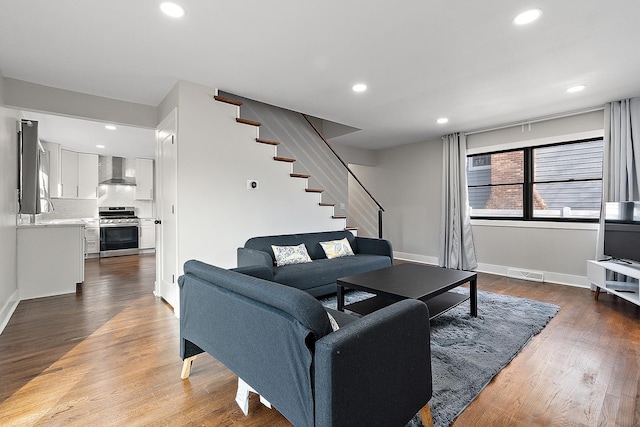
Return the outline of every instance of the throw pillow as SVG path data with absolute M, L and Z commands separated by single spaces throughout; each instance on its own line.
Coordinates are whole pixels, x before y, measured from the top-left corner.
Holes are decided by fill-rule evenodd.
M 337 322 L 333 316 L 328 312 L 327 311 L 327 315 L 328 317 L 333 331 L 335 331 L 339 330 L 339 326 Z
M 352 249 L 347 238 L 342 239 L 333 241 L 321 242 L 320 243 L 328 259 L 346 256 L 353 256 L 354 254 Z
M 304 244 L 302 244 L 295 246 L 277 246 L 273 245 L 271 246 L 274 254 L 277 266 L 281 266 L 285 265 L 311 262 L 312 261 L 308 253 Z

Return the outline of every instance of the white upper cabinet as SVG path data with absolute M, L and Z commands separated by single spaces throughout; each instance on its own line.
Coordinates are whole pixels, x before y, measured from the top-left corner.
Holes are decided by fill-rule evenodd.
M 65 198 L 78 198 L 78 153 L 62 149 L 61 152 L 61 164 L 60 162 L 61 170 L 61 192 L 60 197 Z
M 153 160 L 150 159 L 136 158 L 136 183 L 135 196 L 136 200 L 153 200 L 154 187 Z
M 93 199 L 97 198 L 98 177 L 98 154 L 77 153 L 72 151 L 62 149 L 60 159 L 61 192 L 60 197 L 65 198 L 88 199 Z
M 61 197 L 61 172 L 60 168 L 61 160 L 61 148 L 60 144 L 46 142 L 42 142 L 44 148 L 49 152 L 49 190 L 51 198 L 57 198 Z

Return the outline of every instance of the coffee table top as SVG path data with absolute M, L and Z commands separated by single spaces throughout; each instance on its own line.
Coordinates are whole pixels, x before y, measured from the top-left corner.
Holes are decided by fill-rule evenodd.
M 344 277 L 337 280 L 337 284 L 353 289 L 358 289 L 393 298 L 409 298 L 423 300 L 436 296 L 467 282 L 477 277 L 477 273 L 421 264 L 403 263 L 389 267 L 351 276 Z

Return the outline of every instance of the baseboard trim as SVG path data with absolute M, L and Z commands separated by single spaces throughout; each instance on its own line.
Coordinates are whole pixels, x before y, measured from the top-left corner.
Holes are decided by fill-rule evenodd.
M 0 311 L 0 335 L 8 323 L 10 319 L 18 305 L 20 301 L 19 295 L 19 291 L 16 289 L 8 299 L 7 301 Z
M 585 276 L 572 275 L 561 273 L 543 271 L 544 275 L 544 283 L 551 283 L 589 289 L 591 288 L 590 283 Z M 438 258 L 436 257 L 394 251 L 394 258 L 401 260 L 433 265 L 438 265 Z M 506 266 L 483 263 L 478 263 L 478 267 L 474 271 L 504 276 L 508 276 L 508 270 L 511 268 L 518 268 L 513 266 Z
M 584 288 L 591 288 L 586 276 L 580 276 L 546 271 L 542 271 L 544 275 L 544 283 L 551 283 L 577 287 Z M 511 268 L 518 268 L 511 266 L 506 266 L 483 263 L 478 263 L 478 266 L 475 271 L 503 276 L 508 276 L 508 270 Z
M 433 257 L 427 256 L 408 253 L 394 251 L 394 259 L 397 259 L 405 261 L 409 261 L 418 263 L 434 265 L 438 265 L 438 257 Z

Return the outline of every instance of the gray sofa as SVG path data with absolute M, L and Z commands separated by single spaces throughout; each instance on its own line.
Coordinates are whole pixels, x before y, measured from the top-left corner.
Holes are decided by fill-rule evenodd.
M 259 278 L 269 274 L 269 269 L 263 266 L 226 270 L 191 259 L 184 266 L 184 275 L 179 278 L 181 312 L 180 321 L 180 354 L 183 360 L 183 378 L 188 378 L 194 357 L 205 350 L 246 382 L 297 427 L 315 426 L 319 427 L 364 425 L 403 426 L 419 411 L 424 417 L 428 412 L 428 402 L 432 393 L 431 374 L 429 313 L 426 305 L 416 300 L 403 300 L 359 319 L 344 313 L 332 311 L 341 328 L 333 332 L 326 310 L 314 297 L 301 290 Z
M 336 280 L 341 277 L 362 273 L 391 266 L 393 262 L 393 253 L 391 244 L 388 240 L 356 237 L 349 231 L 307 233 L 254 237 L 248 240 L 243 247 L 237 249 L 237 263 L 239 267 L 258 265 L 269 267 L 272 271 L 272 276 L 269 280 L 304 290 L 314 296 L 320 296 L 336 292 Z M 294 246 L 303 242 L 313 262 L 276 267 L 272 245 L 281 246 Z M 347 238 L 355 255 L 331 259 L 327 258 L 319 242 L 343 239 Z

